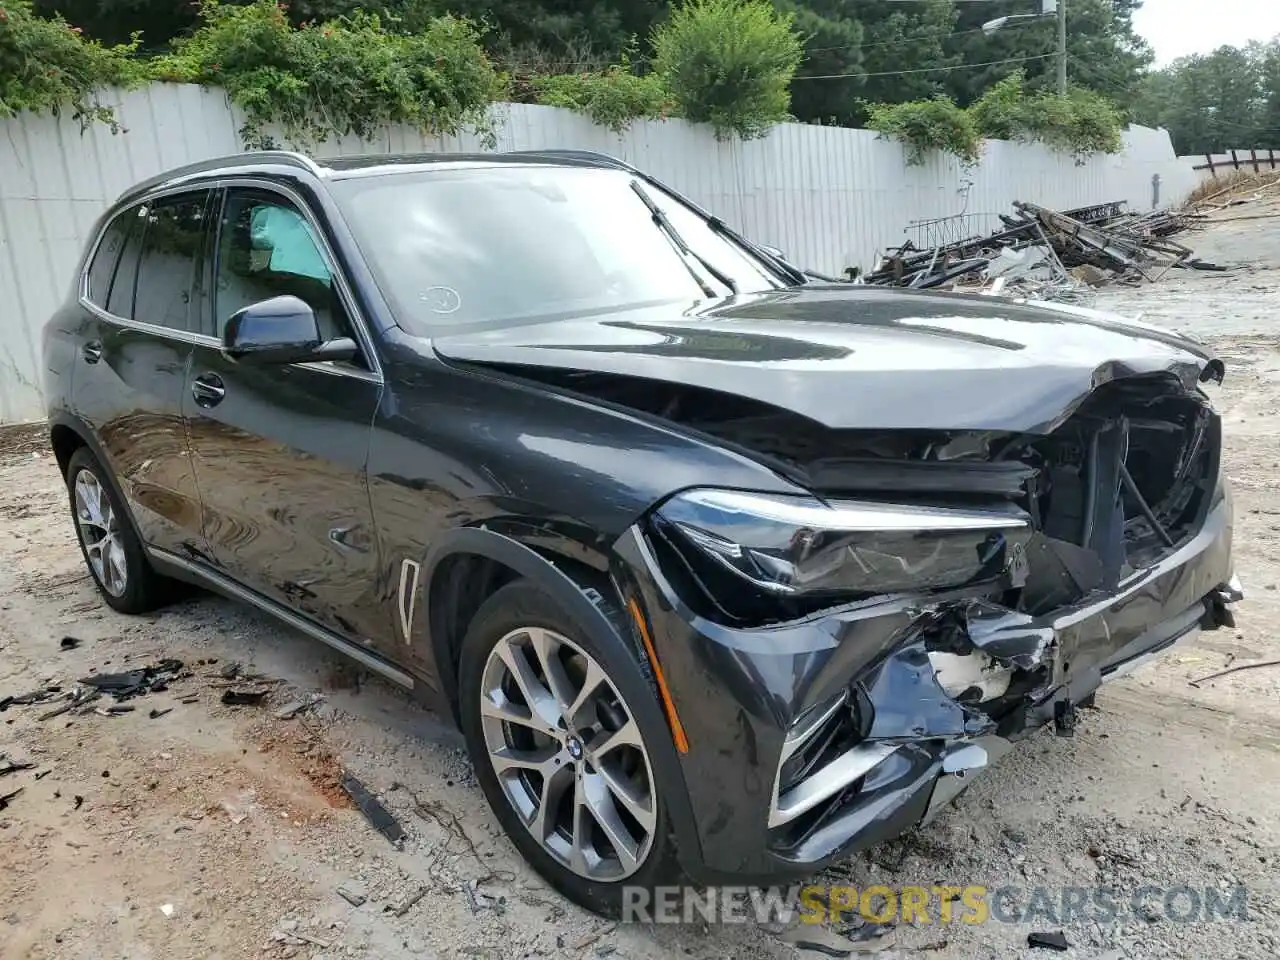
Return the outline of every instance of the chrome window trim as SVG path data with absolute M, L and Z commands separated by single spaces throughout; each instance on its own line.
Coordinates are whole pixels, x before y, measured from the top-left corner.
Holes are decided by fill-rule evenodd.
M 114 315 L 103 309 L 82 296 L 79 304 L 101 320 L 114 324 L 119 327 L 159 337 L 216 349 L 220 349 L 221 345 L 217 338 L 157 325 L 140 322 Z
M 312 361 L 301 363 L 291 364 L 290 366 L 333 376 L 338 376 L 359 379 L 374 383 L 380 384 L 384 381 L 381 376 L 373 372 L 352 367 L 344 367 L 332 361 Z

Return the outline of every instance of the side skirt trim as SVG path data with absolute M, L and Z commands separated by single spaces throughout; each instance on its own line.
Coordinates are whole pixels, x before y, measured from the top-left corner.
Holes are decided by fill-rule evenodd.
M 408 689 L 415 688 L 414 678 L 381 658 L 312 621 L 249 589 L 235 581 L 202 565 L 167 551 L 148 546 L 147 553 L 160 563 L 177 568 L 221 593 L 254 606 L 282 622 L 327 645 L 398 685 Z

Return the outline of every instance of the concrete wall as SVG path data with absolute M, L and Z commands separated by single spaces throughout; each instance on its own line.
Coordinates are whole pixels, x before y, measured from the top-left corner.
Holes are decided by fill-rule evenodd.
M 1039 146 L 989 141 L 980 166 L 967 172 L 953 159 L 938 156 L 922 167 L 907 167 L 902 148 L 868 131 L 792 124 L 779 126 L 757 142 L 718 142 L 707 129 L 679 121 L 641 121 L 620 137 L 569 111 L 539 106 L 495 105 L 496 150 L 572 148 L 604 151 L 647 169 L 759 241 L 781 247 L 790 257 L 812 268 L 837 274 L 849 265 L 869 265 L 884 245 L 901 243 L 911 222 L 966 214 L 965 221 L 940 225 L 934 232 L 986 232 L 1017 198 L 1060 208 L 1124 199 L 1138 210 L 1153 206 L 1153 176 L 1160 176 L 1160 203 L 1178 202 L 1196 182 L 1189 166 L 1175 159 L 1167 133 L 1138 127 L 1127 131 L 1123 154 L 1093 158 L 1082 166 Z M 116 135 L 100 125 L 83 132 L 70 118 L 26 116 L 0 121 L 0 422 L 17 422 L 41 417 L 39 332 L 43 322 L 70 290 L 74 265 L 96 217 L 122 191 L 140 179 L 190 161 L 240 152 L 239 120 L 221 92 L 191 86 L 157 85 L 111 98 L 124 131 Z M 324 145 L 316 155 L 486 149 L 478 135 L 433 140 L 401 128 L 367 143 L 350 138 Z

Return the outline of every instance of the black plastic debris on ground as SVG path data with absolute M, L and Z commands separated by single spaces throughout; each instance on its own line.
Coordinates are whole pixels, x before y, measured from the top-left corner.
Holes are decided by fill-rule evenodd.
M 0 795 L 0 811 L 7 809 L 11 802 L 23 792 L 23 788 L 19 788 L 11 793 Z
M 346 793 L 351 797 L 366 820 L 395 846 L 399 848 L 405 836 L 403 829 L 395 818 L 385 807 L 368 789 L 363 783 L 349 773 L 344 772 L 341 785 Z
M 23 706 L 43 703 L 53 699 L 61 692 L 61 687 L 57 685 L 51 685 L 41 689 L 18 695 L 11 695 L 0 698 L 0 713 L 6 712 L 11 706 Z
M 235 706 L 260 705 L 267 694 L 267 690 L 255 691 L 228 689 L 222 694 L 221 703 L 225 705 Z
M 1060 952 L 1064 952 L 1071 948 L 1063 932 L 1034 932 L 1027 935 L 1028 947 L 1053 950 Z
M 60 649 L 65 650 L 71 650 L 77 648 L 82 642 L 80 639 L 72 636 L 64 636 L 60 642 Z
M 69 699 L 59 706 L 39 716 L 37 720 L 43 722 L 60 716 L 74 709 L 92 703 L 101 697 L 101 692 L 96 689 L 86 687 L 75 689 L 70 695 Z
M 82 685 L 94 688 L 121 701 L 142 695 L 167 690 L 168 684 L 184 676 L 184 663 L 175 659 L 163 659 L 155 664 L 131 671 L 97 675 L 84 678 L 79 681 Z
M 33 769 L 36 765 L 32 763 L 13 760 L 5 754 L 0 753 L 0 776 L 4 776 L 10 774 L 26 770 Z

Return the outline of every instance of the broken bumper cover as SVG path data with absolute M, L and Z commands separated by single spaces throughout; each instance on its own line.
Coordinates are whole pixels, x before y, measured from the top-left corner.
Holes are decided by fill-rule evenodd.
M 894 837 L 935 813 L 1016 740 L 1053 721 L 1068 729 L 1076 705 L 1100 686 L 1199 629 L 1231 622 L 1227 606 L 1242 595 L 1232 575 L 1230 497 L 1212 507 L 1198 533 L 1111 592 L 1035 619 L 981 600 L 947 600 L 896 597 L 836 609 L 796 622 L 745 630 L 723 626 L 692 613 L 671 588 L 638 528 L 617 543 L 623 576 L 644 602 L 659 659 L 691 748 L 681 761 L 701 850 L 681 852 L 688 872 L 700 881 L 766 882 L 809 874 L 829 861 Z M 1002 709 L 984 712 L 981 705 L 995 698 Z

